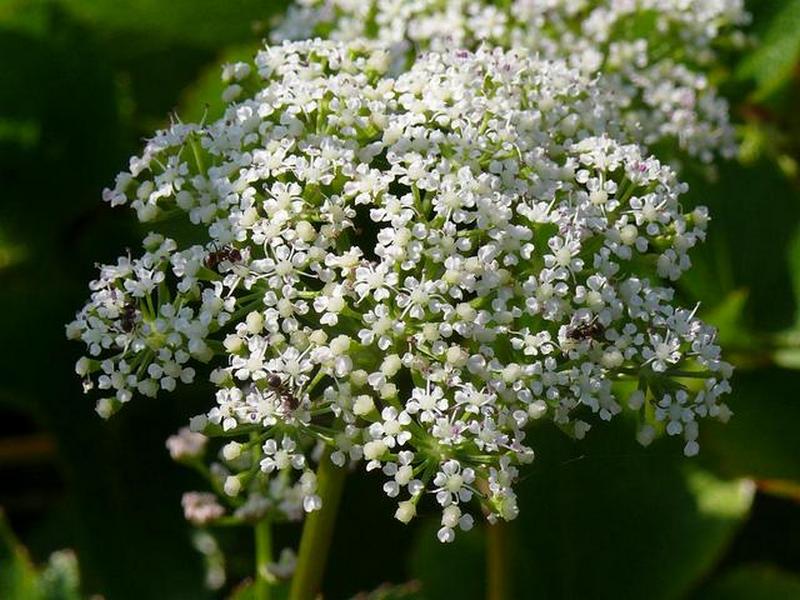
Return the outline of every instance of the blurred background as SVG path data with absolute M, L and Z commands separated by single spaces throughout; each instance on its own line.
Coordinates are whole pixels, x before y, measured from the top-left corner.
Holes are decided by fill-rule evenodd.
M 182 491 L 203 486 L 188 470 L 171 462 L 163 441 L 207 404 L 201 390 L 184 390 L 180 398 L 136 402 L 106 423 L 99 419 L 72 369 L 81 349 L 65 340 L 64 325 L 84 301 L 95 263 L 113 261 L 125 246 L 136 247 L 143 234 L 130 211 L 109 209 L 99 195 L 148 136 L 174 113 L 188 121 L 214 109 L 221 63 L 252 52 L 285 5 L 278 0 L 0 0 L 0 508 L 0 600 L 37 568 L 66 599 L 100 594 L 109 600 L 225 597 L 251 572 L 249 531 L 216 531 L 226 557 L 227 584 L 213 594 L 205 586 L 208 565 L 218 558 L 203 555 L 179 505 Z M 731 406 L 736 415 L 727 426 L 705 426 L 699 458 L 684 459 L 679 444 L 664 440 L 642 450 L 625 422 L 595 430 L 582 442 L 574 442 L 544 425 L 532 433 L 538 457 L 521 486 L 522 516 L 512 527 L 515 598 L 800 598 L 800 0 L 750 1 L 755 43 L 713 75 L 730 101 L 742 144 L 738 159 L 719 164 L 711 180 L 699 169 L 689 169 L 689 201 L 709 205 L 713 219 L 708 242 L 693 252 L 695 267 L 679 284 L 683 304 L 701 303 L 701 315 L 719 327 L 727 358 L 737 365 Z M 478 528 L 447 548 L 436 543 L 432 522 L 406 528 L 390 518 L 394 504 L 376 491 L 379 481 L 361 475 L 348 481 L 324 588 L 330 598 L 345 598 L 389 584 L 412 583 L 392 597 L 481 598 L 484 590 L 484 532 Z M 277 533 L 279 545 L 294 545 L 298 532 L 290 527 Z M 74 556 L 79 564 L 81 596 L 75 594 Z M 75 554 L 51 554 L 67 547 Z

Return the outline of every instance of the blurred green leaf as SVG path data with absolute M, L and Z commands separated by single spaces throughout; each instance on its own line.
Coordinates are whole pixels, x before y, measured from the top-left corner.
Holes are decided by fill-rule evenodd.
M 666 599 L 683 597 L 718 561 L 750 508 L 754 486 L 745 480 L 722 480 L 682 456 L 678 445 L 664 440 L 645 450 L 633 442 L 633 431 L 622 422 L 591 431 L 587 440 L 578 444 L 548 427 L 531 432 L 538 457 L 519 486 L 521 516 L 512 524 L 513 540 L 512 589 L 518 593 L 528 591 L 537 598 L 631 598 Z M 435 528 L 420 540 L 411 571 L 422 581 L 424 596 L 430 600 L 441 598 L 481 598 L 484 590 L 481 533 L 458 534 L 454 546 L 441 545 L 434 537 Z
M 735 414 L 727 424 L 708 423 L 701 430 L 701 460 L 727 476 L 748 477 L 760 480 L 785 480 L 800 481 L 800 438 L 797 434 L 797 425 L 800 421 L 800 373 L 781 369 L 771 369 L 749 372 L 736 372 L 732 383 L 733 393 L 726 401 Z
M 745 310 L 748 297 L 747 290 L 736 290 L 726 295 L 719 304 L 703 314 L 704 320 L 718 329 L 717 342 L 723 346 L 734 346 L 741 347 L 747 345 L 751 340 L 751 334 L 743 327 Z
M 266 31 L 273 16 L 284 9 L 288 2 L 284 0 L 232 0 L 220 1 L 170 0 L 166 3 L 162 0 L 62 0 L 63 4 L 71 10 L 77 17 L 93 27 L 123 31 L 145 33 L 154 38 L 167 38 L 209 47 L 218 48 L 224 44 L 241 42 Z
M 800 348 L 796 347 L 792 347 L 788 348 L 779 348 L 772 353 L 772 359 L 775 365 L 782 368 L 793 369 L 800 369 Z M 788 339 L 790 339 L 797 336 L 793 336 Z
M 260 47 L 261 43 L 251 43 L 230 47 L 225 50 L 219 61 L 207 68 L 194 83 L 187 87 L 182 96 L 178 110 L 181 119 L 188 122 L 199 122 L 204 119 L 212 120 L 221 116 L 224 110 L 225 104 L 222 100 L 222 95 L 228 84 L 224 83 L 221 78 L 223 64 L 252 59 Z
M 756 83 L 755 100 L 762 100 L 779 90 L 791 77 L 800 56 L 800 0 L 787 0 L 781 9 L 772 17 L 768 27 L 764 28 L 758 47 L 741 63 L 737 74 L 741 79 L 754 79 Z
M 795 600 L 800 598 L 800 578 L 795 574 L 785 572 L 773 567 L 752 565 L 741 567 L 727 573 L 714 581 L 702 590 L 698 596 L 704 600 Z
M 19 544 L 9 526 L 2 511 L 0 511 L 0 598 L 7 599 L 23 599 L 27 600 L 37 598 L 36 575 L 34 568 L 24 548 Z
M 788 247 L 788 260 L 790 268 L 790 273 L 794 296 L 797 307 L 795 318 L 795 328 L 800 330 L 800 227 L 798 227 Z
M 741 309 L 743 325 L 753 331 L 781 331 L 794 322 L 797 305 L 793 297 L 787 248 L 800 223 L 800 197 L 797 190 L 785 177 L 774 163 L 764 160 L 748 166 L 732 162 L 720 164 L 717 181 L 710 181 L 701 177 L 689 177 L 690 190 L 685 199 L 687 206 L 708 205 L 711 218 L 706 242 L 693 249 L 691 254 L 693 266 L 678 283 L 687 303 L 702 302 L 701 316 L 738 294 L 746 294 L 746 301 Z
M 77 558 L 71 551 L 59 551 L 52 554 L 46 567 L 38 574 L 25 549 L 17 540 L 0 510 L 0 598 L 11 600 L 81 600 L 80 586 Z

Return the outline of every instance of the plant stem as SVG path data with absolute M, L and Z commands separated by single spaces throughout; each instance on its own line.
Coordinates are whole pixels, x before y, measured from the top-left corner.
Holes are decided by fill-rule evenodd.
M 322 501 L 322 508 L 308 515 L 304 525 L 294 574 L 288 600 L 313 600 L 319 590 L 331 541 L 338 505 L 340 500 L 346 473 L 345 469 L 337 467 L 330 461 L 331 449 L 327 447 L 321 458 L 317 473 L 317 492 Z
M 254 525 L 256 558 L 254 584 L 254 596 L 256 600 L 269 600 L 271 595 L 271 583 L 268 578 L 268 574 L 267 567 L 272 561 L 271 524 L 270 519 L 263 519 Z
M 487 600 L 510 600 L 511 596 L 509 573 L 510 569 L 509 540 L 509 525 L 499 518 L 494 524 L 488 524 L 486 530 L 487 591 L 486 596 Z

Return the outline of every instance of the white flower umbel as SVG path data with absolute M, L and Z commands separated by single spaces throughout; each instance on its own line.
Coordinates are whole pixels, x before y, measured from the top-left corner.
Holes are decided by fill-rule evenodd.
M 399 502 L 395 518 L 408 523 L 425 493 L 434 496 L 443 510 L 439 538 L 449 542 L 457 530 L 470 528 L 479 503 L 491 519 L 512 519 L 519 513 L 513 487 L 521 465 L 534 457 L 525 437 L 529 420 L 549 418 L 576 438 L 627 409 L 638 417 L 643 443 L 661 431 L 684 438 L 686 455 L 697 453 L 697 420 L 730 415 L 720 398 L 729 390 L 730 365 L 721 361 L 714 331 L 697 319 L 695 310 L 675 307 L 670 283 L 691 265 L 687 252 L 704 238 L 708 214 L 700 207 L 685 214 L 678 199 L 685 188 L 665 164 L 606 133 L 617 130 L 606 92 L 574 68 L 512 51 L 428 53 L 397 79 L 386 76 L 388 53 L 363 41 L 344 44 L 316 40 L 265 48 L 254 60 L 225 70 L 235 82 L 224 117 L 201 125 L 176 124 L 157 135 L 106 195 L 113 204 L 130 204 L 144 220 L 177 215 L 193 223 L 199 244 L 183 250 L 157 234 L 147 237 L 144 256 L 102 268 L 90 301 L 67 330 L 87 345 L 89 355 L 78 363 L 79 374 L 111 393 L 114 403 L 171 390 L 178 381 L 190 381 L 194 362 L 208 362 L 217 393 L 207 413 L 192 420 L 193 430 L 227 439 L 211 472 L 214 486 L 237 518 L 257 518 L 268 510 L 294 518 L 321 507 L 312 466 L 323 447 L 338 468 L 364 458 L 366 467 L 386 475 L 384 491 Z
M 338 40 L 374 38 L 390 47 L 396 71 L 405 69 L 419 53 L 427 50 L 442 51 L 452 48 L 475 49 L 482 43 L 509 48 L 524 47 L 551 59 L 563 59 L 584 73 L 602 73 L 602 84 L 616 96 L 623 123 L 639 142 L 653 147 L 677 144 L 683 151 L 709 162 L 715 154 L 730 155 L 735 151 L 727 104 L 717 93 L 712 76 L 719 67 L 719 53 L 741 45 L 744 35 L 737 28 L 750 21 L 741 0 L 692 1 L 688 0 L 510 0 L 504 8 L 486 0 L 298 0 L 272 35 L 275 41 L 323 36 Z

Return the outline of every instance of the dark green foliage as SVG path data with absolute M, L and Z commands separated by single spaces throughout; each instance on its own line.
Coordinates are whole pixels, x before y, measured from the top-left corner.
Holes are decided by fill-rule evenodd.
M 725 574 L 717 581 L 702 591 L 702 597 L 708 600 L 793 600 L 800 597 L 800 578 L 793 574 L 786 573 L 774 568 L 755 565 L 757 566 L 746 566 Z
M 80 600 L 78 567 L 75 555 L 69 551 L 61 551 L 53 554 L 45 568 L 38 570 L 32 564 L 27 552 L 19 543 L 10 529 L 4 515 L 0 511 L 0 597 L 29 600 Z
M 205 598 L 201 557 L 193 550 L 180 507 L 181 491 L 200 484 L 170 462 L 163 443 L 194 411 L 191 396 L 181 402 L 137 408 L 106 425 L 98 419 L 73 372 L 75 349 L 64 339 L 64 325 L 83 301 L 95 261 L 111 261 L 125 245 L 134 245 L 141 236 L 127 211 L 112 211 L 100 202 L 100 191 L 140 148 L 142 138 L 163 123 L 189 85 L 205 70 L 218 69 L 217 50 L 227 42 L 256 40 L 249 23 L 269 18 L 279 7 L 279 2 L 169 2 L 169 11 L 162 2 L 28 2 L 0 1 L 0 195 L 0 304 L 3 350 L 0 384 L 0 415 L 14 434 L 12 416 L 27 413 L 55 439 L 59 480 L 44 502 L 49 511 L 46 519 L 33 518 L 42 511 L 30 505 L 30 493 L 18 488 L 28 471 L 10 467 L 0 473 L 0 503 L 15 508 L 12 521 L 19 522 L 38 563 L 54 549 L 71 546 L 79 553 L 85 592 L 103 592 L 108 598 Z M 27 596 L 0 592 L 3 599 Z M 181 25 L 190 18 L 195 19 L 193 29 Z
M 102 593 L 108 600 L 205 598 L 203 564 L 179 509 L 181 492 L 203 484 L 168 459 L 164 439 L 207 404 L 203 389 L 194 387 L 173 400 L 137 402 L 105 424 L 98 419 L 72 370 L 79 351 L 64 339 L 64 325 L 83 301 L 95 261 L 112 261 L 126 244 L 134 246 L 142 236 L 130 211 L 109 209 L 99 195 L 151 131 L 167 122 L 171 112 L 191 121 L 218 110 L 219 63 L 252 54 L 285 2 L 275 0 L 0 0 L 0 348 L 0 438 L 44 431 L 56 449 L 22 465 L 0 461 L 0 502 L 31 555 L 12 537 L 6 521 L 0 521 L 0 598 L 77 599 L 76 577 L 68 554 L 43 569 L 53 551 L 68 547 L 78 553 L 83 594 Z M 741 159 L 719 165 L 715 181 L 693 174 L 687 204 L 708 204 L 713 217 L 707 243 L 693 252 L 694 267 L 680 284 L 682 304 L 701 302 L 701 314 L 722 328 L 719 340 L 736 365 L 731 423 L 705 427 L 700 458 L 684 460 L 679 445 L 666 441 L 644 450 L 635 444 L 626 423 L 594 428 L 580 444 L 547 427 L 531 432 L 538 455 L 521 487 L 522 514 L 511 530 L 515 598 L 641 598 L 784 599 L 800 597 L 797 575 L 750 563 L 763 557 L 787 570 L 800 568 L 797 544 L 783 544 L 783 523 L 797 523 L 800 512 L 800 175 L 800 2 L 796 0 L 753 1 L 754 32 L 762 41 L 726 64 L 728 90 L 744 142 Z M 379 477 L 359 475 L 348 480 L 325 583 L 328 598 L 344 598 L 369 589 L 358 598 L 481 598 L 485 590 L 485 539 L 480 526 L 448 547 L 436 542 L 437 522 L 407 528 L 390 519 L 394 504 L 378 493 Z M 246 531 L 230 530 L 220 536 L 229 566 L 227 594 L 250 573 L 252 543 Z M 748 490 L 733 477 L 753 478 L 759 491 L 751 518 Z M 297 543 L 295 528 L 276 531 L 276 549 Z M 760 500 L 779 493 L 781 505 Z M 246 585 L 236 597 L 249 598 Z
M 644 450 L 633 441 L 633 431 L 623 422 L 594 430 L 585 442 L 573 442 L 549 425 L 535 432 L 538 457 L 520 487 L 520 506 L 525 507 L 511 528 L 513 589 L 536 598 L 681 598 L 717 564 L 750 507 L 752 487 L 737 481 L 727 481 L 684 461 L 676 445 L 664 441 Z M 453 548 L 437 543 L 433 526 L 419 542 L 413 565 L 414 574 L 421 579 L 427 599 L 449 599 L 451 590 L 460 598 L 483 598 L 485 584 L 481 530 L 457 538 Z

